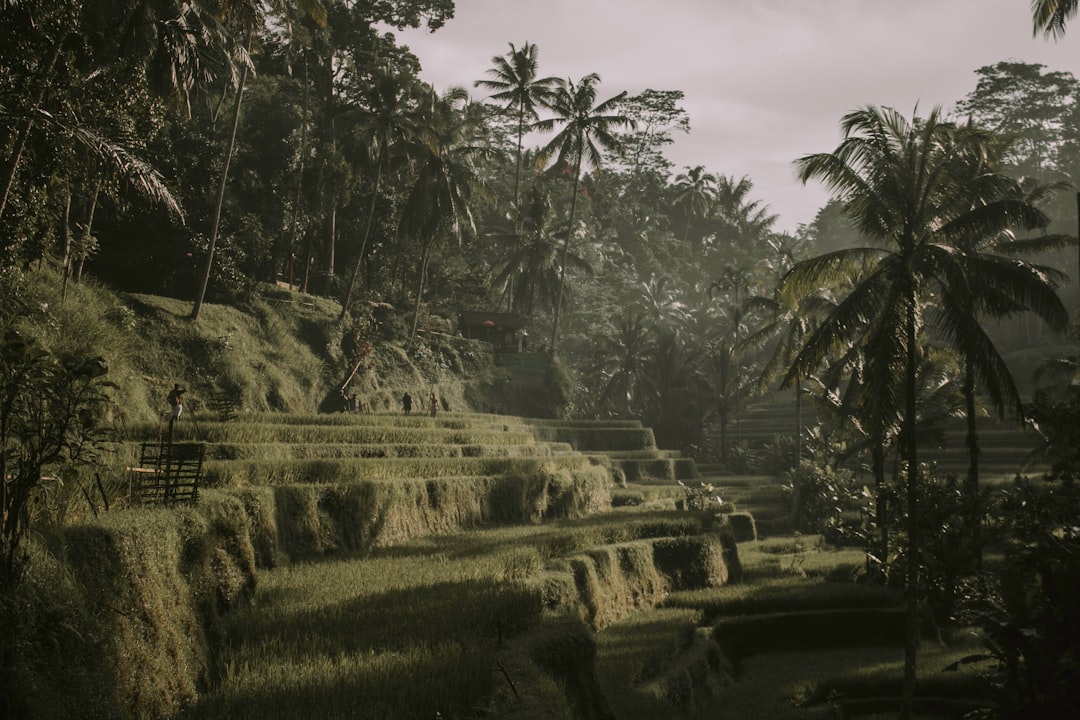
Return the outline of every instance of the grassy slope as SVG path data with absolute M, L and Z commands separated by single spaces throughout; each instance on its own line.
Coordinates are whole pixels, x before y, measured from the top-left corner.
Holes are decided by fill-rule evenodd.
M 103 356 L 110 367 L 109 379 L 117 385 L 114 395 L 123 419 L 129 423 L 156 423 L 166 410 L 165 396 L 175 381 L 189 388 L 186 400 L 191 409 L 208 408 L 222 398 L 237 410 L 306 413 L 341 409 L 342 399 L 339 390 L 349 371 L 340 346 L 347 326 L 338 321 L 339 306 L 328 300 L 262 285 L 244 307 L 206 304 L 197 323 L 188 320 L 191 303 L 164 297 L 115 293 L 90 281 L 69 287 L 63 299 L 59 277 L 47 268 L 16 279 L 2 278 L 0 295 L 18 327 L 58 349 Z M 488 345 L 433 334 L 407 351 L 399 341 L 383 336 L 374 340 L 375 350 L 349 385 L 364 411 L 396 410 L 406 389 L 419 402 L 434 390 L 454 410 L 503 410 L 511 383 L 507 373 L 495 369 Z

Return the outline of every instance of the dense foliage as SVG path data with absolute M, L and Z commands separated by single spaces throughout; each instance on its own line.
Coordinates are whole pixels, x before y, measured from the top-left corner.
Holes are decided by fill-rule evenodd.
M 860 512 L 870 557 L 903 570 L 909 601 L 909 705 L 919 603 L 951 597 L 981 556 L 988 506 L 982 499 L 976 417 L 991 412 L 1015 422 L 1029 417 L 1015 358 L 1064 329 L 1069 317 L 1058 294 L 1078 268 L 1070 242 L 1072 198 L 1060 191 L 1080 167 L 1076 114 L 1080 87 L 1071 75 L 1013 61 L 979 69 L 977 88 L 957 106 L 964 123 L 937 109 L 920 118 L 869 105 L 844 117 L 842 144 L 797 162 L 803 181 L 821 180 L 837 197 L 795 235 L 777 232 L 769 207 L 752 196 L 753 182 L 698 166 L 676 171 L 662 153 L 675 133 L 690 131 L 677 89 L 609 93 L 586 67 L 578 80 L 542 77 L 536 46 L 511 46 L 477 87 L 492 94 L 480 102 L 464 88 L 435 89 L 418 80 L 419 61 L 396 42 L 392 29 L 425 26 L 434 32 L 454 15 L 451 0 L 295 0 L 231 2 L 0 1 L 0 270 L 54 265 L 70 284 L 89 274 L 119 289 L 191 300 L 193 323 L 204 301 L 252 303 L 262 282 L 339 300 L 345 328 L 362 326 L 372 302 L 412 317 L 400 339 L 421 347 L 460 309 L 498 309 L 529 316 L 534 349 L 558 355 L 559 391 L 579 416 L 636 418 L 655 429 L 657 441 L 742 471 L 758 461 L 737 435 L 742 412 L 779 380 L 795 393 L 797 449 L 784 454 L 808 521 L 842 524 L 844 512 Z M 4 416 L 5 554 L 17 546 L 27 496 L 6 491 L 9 476 L 32 490 L 45 465 L 73 459 L 87 410 L 103 402 L 93 355 L 72 355 L 7 334 L 0 349 L 12 414 Z M 949 418 L 966 419 L 969 468 L 960 485 L 940 484 L 920 463 L 919 447 Z M 1036 27 L 1061 33 L 1076 3 L 1034 3 Z M 1069 409 L 1040 400 L 1034 412 L 1052 444 L 1068 443 L 1051 420 Z M 942 557 L 950 539 L 928 526 L 927 507 L 935 523 L 972 540 L 964 558 Z M 819 446 L 803 448 L 802 400 L 814 399 Z M 51 455 L 24 441 L 23 421 L 49 429 Z M 354 369 L 369 353 L 368 338 L 346 333 Z M 1017 580 L 1029 590 L 1069 565 L 1063 562 Z M 1055 473 L 1067 487 L 1076 465 L 1066 453 Z M 847 477 L 860 463 L 870 469 L 866 485 Z M 1067 529 L 1034 515 L 1056 540 Z M 1003 662 L 1017 664 L 1024 651 L 1004 648 Z M 1027 525 L 999 525 L 1024 539 Z

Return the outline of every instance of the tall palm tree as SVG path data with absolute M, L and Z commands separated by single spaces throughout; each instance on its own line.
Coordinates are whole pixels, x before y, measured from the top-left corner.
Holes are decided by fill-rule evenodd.
M 559 240 L 561 226 L 556 221 L 549 190 L 540 182 L 527 189 L 524 207 L 515 220 L 516 229 L 494 235 L 494 239 L 507 244 L 506 253 L 496 262 L 494 284 L 507 297 L 510 310 L 528 316 L 532 315 L 538 300 L 553 307 L 557 296 L 559 284 Z M 566 260 L 582 271 L 591 272 L 590 264 L 576 254 L 570 254 Z
M 193 323 L 199 319 L 213 265 L 230 165 L 234 152 L 242 102 L 248 76 L 253 67 L 250 55 L 255 34 L 263 25 L 265 19 L 263 2 L 259 0 L 239 0 L 223 4 L 223 23 L 234 28 L 244 37 L 242 44 L 233 44 L 230 49 L 235 65 L 240 66 L 240 75 L 236 82 L 230 134 L 226 148 L 222 172 L 219 180 L 214 215 L 212 221 L 206 260 L 198 289 L 189 318 Z M 296 0 L 296 4 L 304 9 L 319 22 L 325 23 L 325 11 L 320 0 Z M 277 0 L 270 3 L 271 9 L 278 10 L 290 4 L 288 0 Z
M 866 380 L 869 392 L 863 396 L 898 409 L 907 509 L 907 559 L 905 585 L 907 615 L 902 716 L 910 719 L 916 672 L 920 570 L 917 372 L 920 360 L 919 336 L 928 328 L 927 302 L 933 299 L 941 314 L 936 320 L 950 343 L 983 367 L 994 360 L 974 357 L 993 345 L 986 342 L 960 343 L 981 330 L 975 310 L 975 269 L 1001 270 L 995 263 L 983 263 L 962 247 L 965 238 L 1046 226 L 1047 217 L 1014 190 L 1017 182 L 995 172 L 971 173 L 970 157 L 994 151 L 986 135 L 944 120 L 939 110 L 909 122 L 893 109 L 870 107 L 847 114 L 842 122 L 844 138 L 834 152 L 809 155 L 796 161 L 801 180 L 819 179 L 842 200 L 859 233 L 875 244 L 832 252 L 797 264 L 785 277 L 780 293 L 789 303 L 848 271 L 854 262 L 868 269 L 853 289 L 811 334 L 786 375 L 787 382 L 810 375 L 826 357 L 856 344 L 868 357 Z M 986 280 L 1002 291 L 1012 279 L 995 272 Z M 1031 304 L 1051 301 L 1041 293 Z
M 425 114 L 418 141 L 412 143 L 412 159 L 416 169 L 415 179 L 405 200 L 399 226 L 399 235 L 419 241 L 421 247 L 415 308 L 410 339 L 415 338 L 419 319 L 419 311 L 432 248 L 442 240 L 453 239 L 459 242 L 476 232 L 470 202 L 473 191 L 486 191 L 476 170 L 477 160 L 495 154 L 486 141 L 483 117 L 471 103 L 464 89 L 454 88 L 439 96 L 432 90 L 425 105 Z
M 683 212 L 685 219 L 683 238 L 684 244 L 687 240 L 691 221 L 696 217 L 706 217 L 716 196 L 718 184 L 717 176 L 706 171 L 704 165 L 699 165 L 692 168 L 687 167 L 685 172 L 676 176 L 673 186 L 674 194 L 672 200 L 673 204 Z
M 1046 36 L 1058 39 L 1064 36 L 1066 27 L 1066 21 L 1075 16 L 1080 5 L 1077 0 L 1031 0 L 1031 6 L 1033 21 L 1033 33 L 1043 32 Z
M 557 127 L 561 128 L 553 139 L 538 153 L 537 162 L 544 165 L 554 154 L 557 168 L 572 169 L 573 185 L 566 237 L 563 244 L 559 287 L 550 345 L 552 354 L 556 352 L 558 331 L 566 279 L 566 262 L 575 228 L 574 224 L 582 170 L 587 164 L 597 169 L 602 165 L 605 152 L 617 151 L 621 145 L 613 131 L 633 124 L 632 120 L 619 112 L 619 105 L 627 95 L 625 91 L 600 103 L 596 101 L 599 76 L 593 72 L 575 84 L 571 79 L 557 81 L 551 94 L 543 103 L 555 114 L 553 118 L 538 121 L 533 127 L 542 131 L 550 131 Z
M 386 69 L 381 69 L 373 75 L 371 83 L 367 88 L 364 107 L 359 110 L 356 120 L 359 127 L 358 138 L 361 144 L 369 153 L 373 166 L 371 200 L 356 262 L 351 273 L 343 300 L 339 319 L 343 318 L 348 311 L 371 234 L 382 179 L 387 167 L 391 151 L 395 144 L 407 142 L 414 137 L 417 130 L 415 99 L 405 78 Z
M 537 78 L 538 50 L 535 45 L 526 42 L 519 50 L 510 42 L 510 52 L 504 56 L 494 56 L 491 61 L 494 66 L 486 72 L 490 78 L 474 82 L 476 87 L 494 91 L 490 98 L 506 103 L 505 108 L 516 116 L 517 147 L 513 202 L 515 207 L 519 207 L 523 139 L 526 129 L 538 117 L 537 110 L 548 98 L 557 82 L 555 77 Z

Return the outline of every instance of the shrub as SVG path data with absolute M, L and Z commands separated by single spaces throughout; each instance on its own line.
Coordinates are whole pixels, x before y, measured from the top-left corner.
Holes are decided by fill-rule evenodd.
M 850 470 L 808 460 L 803 460 L 796 469 L 787 474 L 788 486 L 792 493 L 791 517 L 795 528 L 803 532 L 814 533 L 825 533 L 830 539 L 843 541 L 851 537 L 863 542 L 869 529 L 860 522 L 868 510 L 870 494 L 862 484 L 857 482 Z

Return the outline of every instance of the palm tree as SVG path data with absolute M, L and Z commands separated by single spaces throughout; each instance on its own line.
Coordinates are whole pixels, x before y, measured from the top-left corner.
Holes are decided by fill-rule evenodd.
M 919 338 L 928 326 L 927 302 L 933 299 L 941 314 L 938 320 L 950 344 L 981 367 L 996 360 L 974 357 L 992 346 L 980 328 L 975 310 L 979 291 L 973 273 L 978 268 L 1002 270 L 995 262 L 983 263 L 963 248 L 965 238 L 990 236 L 1014 228 L 1044 227 L 1048 218 L 1015 190 L 1017 182 L 995 172 L 971 173 L 971 156 L 994 152 L 994 143 L 983 133 L 945 121 L 937 108 L 927 117 L 909 122 L 894 110 L 870 107 L 849 113 L 842 121 L 844 139 L 834 152 L 810 155 L 796 161 L 802 181 L 818 178 L 842 200 L 859 233 L 876 244 L 837 251 L 798 264 L 784 277 L 781 294 L 788 303 L 828 283 L 857 264 L 868 269 L 850 293 L 827 315 L 805 343 L 785 377 L 785 383 L 811 374 L 826 357 L 847 347 L 859 346 L 867 357 L 866 380 L 870 398 L 898 409 L 907 508 L 906 623 L 903 717 L 910 718 L 914 687 L 919 627 L 917 610 L 919 597 L 918 414 L 916 374 L 920 360 Z M 997 291 L 1004 291 L 1013 278 L 999 272 L 987 277 Z M 1041 292 L 1038 298 L 1027 298 L 1033 303 L 1050 302 Z
M 514 213 L 516 229 L 494 235 L 494 239 L 508 243 L 506 254 L 495 264 L 494 286 L 507 296 L 510 311 L 532 316 L 537 299 L 554 307 L 559 285 L 559 256 L 558 237 L 561 233 L 556 224 L 549 190 L 538 182 L 526 191 L 525 205 L 521 212 Z M 570 254 L 566 260 L 584 272 L 591 272 L 591 266 L 579 256 Z
M 744 247 L 746 241 L 762 241 L 771 234 L 771 228 L 778 217 L 758 200 L 750 200 L 749 196 L 754 184 L 747 176 L 737 180 L 732 176 L 718 175 L 713 205 L 714 216 L 721 226 L 719 235 L 728 240 L 731 246 L 739 247 L 745 251 L 752 251 L 756 248 Z
M 618 104 L 628 95 L 625 91 L 600 103 L 596 102 L 599 77 L 596 73 L 585 76 L 576 85 L 571 79 L 557 81 L 551 94 L 543 103 L 554 113 L 555 117 L 537 122 L 534 127 L 542 131 L 549 131 L 561 126 L 561 130 L 538 154 L 537 163 L 542 164 L 556 154 L 556 166 L 564 169 L 572 168 L 573 185 L 566 237 L 562 249 L 559 289 L 551 339 L 551 353 L 555 354 L 566 278 L 566 263 L 572 238 L 575 231 L 574 225 L 582 168 L 588 164 L 598 169 L 602 164 L 604 153 L 618 150 L 620 143 L 612 131 L 632 124 L 631 120 L 618 112 Z
M 1066 21 L 1075 16 L 1080 5 L 1076 0 L 1031 0 L 1031 6 L 1033 21 L 1033 35 L 1041 31 L 1047 36 L 1058 39 L 1064 36 L 1066 27 Z
M 593 380 L 589 385 L 599 389 L 592 398 L 592 407 L 599 412 L 612 412 L 619 417 L 639 416 L 642 410 L 642 383 L 646 357 L 652 354 L 655 341 L 654 326 L 641 311 L 631 307 L 623 313 L 611 335 L 602 335 L 597 339 L 598 346 L 594 355 L 596 359 L 585 375 Z
M 553 77 L 537 78 L 538 51 L 536 45 L 526 42 L 519 50 L 510 42 L 510 52 L 505 56 L 494 56 L 491 61 L 494 66 L 487 71 L 490 79 L 476 81 L 474 86 L 494 91 L 490 98 L 506 103 L 506 110 L 514 113 L 516 120 L 517 144 L 513 202 L 515 207 L 519 206 L 520 196 L 519 192 L 522 163 L 523 136 L 528 125 L 538 117 L 536 109 L 547 100 L 558 80 Z
M 706 171 L 704 166 L 699 165 L 692 168 L 687 167 L 686 172 L 676 176 L 673 187 L 674 193 L 672 201 L 675 207 L 681 209 L 685 217 L 683 243 L 687 241 L 691 221 L 696 217 L 706 217 L 717 194 L 717 176 Z
M 231 128 L 220 179 L 218 185 L 214 215 L 212 221 L 206 260 L 200 283 L 189 318 L 193 323 L 199 319 L 213 264 L 230 165 L 234 150 L 244 92 L 249 73 L 253 68 L 250 56 L 254 34 L 262 25 L 264 20 L 262 0 L 241 0 L 225 6 L 227 13 L 225 22 L 238 28 L 244 35 L 243 44 L 231 46 L 232 61 L 240 67 L 240 76 L 236 83 L 236 91 L 233 108 Z M 319 22 L 325 23 L 325 13 L 320 0 L 297 0 L 297 4 L 305 8 L 309 14 Z M 270 3 L 275 9 L 279 9 L 286 0 Z
M 374 74 L 365 96 L 366 106 L 359 110 L 356 120 L 359 126 L 358 139 L 372 158 L 374 175 L 372 183 L 371 200 L 358 254 L 346 290 L 339 319 L 343 319 L 349 308 L 371 234 L 382 177 L 387 168 L 391 150 L 396 143 L 403 143 L 413 138 L 416 132 L 415 102 L 409 85 L 402 76 L 393 73 L 386 69 L 381 69 Z
M 470 205 L 472 192 L 485 189 L 475 169 L 476 160 L 494 153 L 485 141 L 482 114 L 471 104 L 465 91 L 460 88 L 453 88 L 440 97 L 432 90 L 425 106 L 425 116 L 418 140 L 412 144 L 413 162 L 417 168 L 414 182 L 405 199 L 398 234 L 421 242 L 421 248 L 415 308 L 410 339 L 415 338 L 424 284 L 432 249 L 441 239 L 452 238 L 460 243 L 467 235 L 475 235 L 475 225 Z

